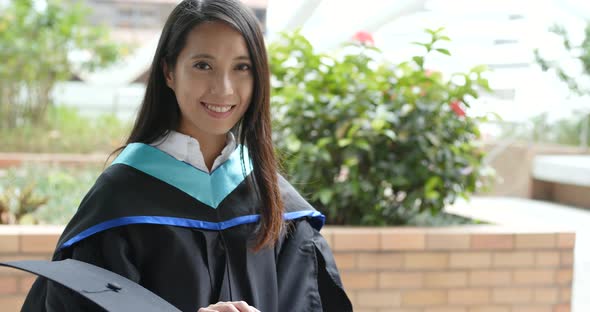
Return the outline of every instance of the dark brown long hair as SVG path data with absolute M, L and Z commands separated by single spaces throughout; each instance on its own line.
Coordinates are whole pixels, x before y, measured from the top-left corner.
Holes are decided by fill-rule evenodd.
M 162 67 L 165 61 L 169 68 L 174 68 L 179 54 L 186 44 L 187 34 L 197 25 L 206 21 L 221 21 L 227 23 L 242 34 L 246 42 L 253 65 L 254 85 L 252 100 L 243 117 L 233 129 L 238 135 L 238 142 L 248 147 L 249 156 L 253 164 L 253 189 L 259 197 L 261 204 L 261 220 L 257 241 L 254 250 L 273 245 L 279 237 L 283 223 L 283 206 L 277 181 L 278 169 L 271 138 L 270 101 L 270 76 L 267 56 L 263 36 L 256 18 L 251 11 L 236 0 L 185 0 L 176 6 L 168 18 L 163 29 L 151 67 L 145 94 L 139 113 L 129 137 L 126 141 L 126 145 L 134 142 L 151 143 L 169 131 L 177 129 L 180 122 L 181 113 L 174 93 L 166 84 Z

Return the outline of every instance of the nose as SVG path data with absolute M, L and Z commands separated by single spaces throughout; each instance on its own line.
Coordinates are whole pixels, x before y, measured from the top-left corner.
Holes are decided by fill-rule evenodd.
M 212 81 L 211 89 L 211 93 L 217 95 L 233 95 L 234 93 L 234 88 L 232 79 L 230 75 L 231 74 L 224 73 L 220 73 L 216 75 L 215 76 L 213 83 Z

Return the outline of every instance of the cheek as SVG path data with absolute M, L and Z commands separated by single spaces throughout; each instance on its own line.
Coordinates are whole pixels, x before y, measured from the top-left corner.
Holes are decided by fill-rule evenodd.
M 202 95 L 206 89 L 206 83 L 197 77 L 189 75 L 184 75 L 178 80 L 176 93 L 178 101 L 183 102 L 179 105 L 193 105 Z

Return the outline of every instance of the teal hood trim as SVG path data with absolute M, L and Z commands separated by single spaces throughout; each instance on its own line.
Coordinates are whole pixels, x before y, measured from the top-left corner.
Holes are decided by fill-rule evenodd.
M 180 190 L 201 202 L 215 209 L 251 172 L 253 167 L 246 147 L 243 147 L 244 167 L 242 165 L 240 154 L 241 144 L 234 150 L 227 161 L 217 168 L 210 174 L 202 171 L 188 164 L 178 160 L 166 153 L 152 146 L 142 143 L 130 143 L 111 164 L 123 164 L 134 168 L 158 179 Z

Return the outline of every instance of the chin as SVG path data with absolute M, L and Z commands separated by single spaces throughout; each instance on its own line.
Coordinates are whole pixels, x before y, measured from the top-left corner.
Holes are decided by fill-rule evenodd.
M 207 128 L 207 133 L 211 135 L 227 135 L 228 132 L 230 132 L 231 128 L 215 129 L 210 129 L 212 128 L 208 129 Z

